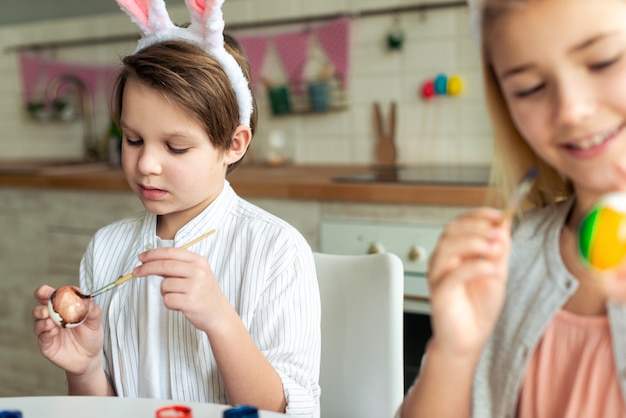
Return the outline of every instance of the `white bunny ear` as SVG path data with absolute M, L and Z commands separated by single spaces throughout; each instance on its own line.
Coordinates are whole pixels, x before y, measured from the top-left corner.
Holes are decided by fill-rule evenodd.
M 224 38 L 223 33 L 225 25 L 223 17 L 222 8 L 224 0 L 184 0 L 191 14 L 191 22 L 190 29 L 200 36 L 203 40 L 205 44 L 205 49 L 211 49 L 223 47 Z
M 249 126 L 253 109 L 253 102 L 252 95 L 248 81 L 245 76 L 242 69 L 234 58 L 225 50 L 223 33 L 225 25 L 223 17 L 222 6 L 225 0 L 184 0 L 191 15 L 191 23 L 188 29 L 202 39 L 203 49 L 212 55 L 221 65 L 229 79 L 237 98 L 240 115 L 240 124 Z
M 143 38 L 147 38 L 168 32 L 175 28 L 170 18 L 163 0 L 116 0 L 121 9 L 128 14 L 132 21 L 140 31 Z

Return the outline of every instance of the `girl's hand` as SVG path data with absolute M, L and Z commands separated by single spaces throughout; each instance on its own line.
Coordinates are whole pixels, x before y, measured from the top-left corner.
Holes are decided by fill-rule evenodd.
M 82 375 L 95 369 L 102 368 L 103 342 L 103 331 L 101 323 L 101 310 L 99 306 L 92 302 L 87 318 L 81 325 L 73 328 L 64 328 L 54 323 L 50 317 L 47 305 L 50 296 L 55 289 L 47 285 L 43 285 L 36 289 L 34 295 L 39 304 L 33 309 L 32 314 L 34 321 L 34 332 L 37 337 L 41 353 L 54 364 L 69 373 L 77 375 Z
M 220 323 L 220 314 L 227 308 L 232 309 L 223 294 L 205 257 L 185 249 L 172 247 L 150 250 L 138 256 L 142 264 L 132 272 L 137 278 L 152 275 L 162 276 L 164 280 L 161 285 L 164 305 L 169 309 L 182 312 L 189 322 L 199 329 L 207 332 Z
M 429 261 L 428 278 L 431 301 L 431 320 L 433 328 L 433 337 L 430 348 L 436 347 L 454 356 L 479 355 L 494 326 L 504 302 L 510 247 L 510 224 L 503 219 L 502 212 L 494 209 L 482 208 L 467 213 L 461 216 L 445 228 Z

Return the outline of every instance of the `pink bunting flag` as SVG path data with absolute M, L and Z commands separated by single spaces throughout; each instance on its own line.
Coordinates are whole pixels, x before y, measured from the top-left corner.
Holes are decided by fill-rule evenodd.
M 275 36 L 274 41 L 280 58 L 293 89 L 297 93 L 302 93 L 304 90 L 304 74 L 305 66 L 308 54 L 310 33 L 307 31 L 300 31 L 296 32 L 286 33 Z
M 40 57 L 34 54 L 22 52 L 17 55 L 21 77 L 22 89 L 24 99 L 28 104 L 36 100 L 37 95 L 42 94 L 45 87 L 46 80 L 44 76 L 45 69 L 43 65 Z
M 261 75 L 261 71 L 264 64 L 268 45 L 268 37 L 259 36 L 257 37 L 252 37 L 238 38 L 239 41 L 245 49 L 251 68 L 252 87 L 253 91 L 257 89 L 258 83 Z
M 32 53 L 19 53 L 18 57 L 24 100 L 28 103 L 43 101 L 48 86 L 52 80 L 61 75 L 73 75 L 80 79 L 84 84 L 92 99 L 94 108 L 98 105 L 99 94 L 105 94 L 108 99 L 116 75 L 119 70 L 120 66 L 95 65 L 81 64 L 48 59 Z M 63 83 L 57 92 L 57 97 L 62 97 L 71 86 Z
M 329 59 L 335 68 L 335 71 L 339 78 L 340 84 L 345 90 L 348 83 L 348 77 L 350 57 L 349 56 L 350 34 L 350 18 L 344 17 L 319 26 L 314 29 L 315 36 Z

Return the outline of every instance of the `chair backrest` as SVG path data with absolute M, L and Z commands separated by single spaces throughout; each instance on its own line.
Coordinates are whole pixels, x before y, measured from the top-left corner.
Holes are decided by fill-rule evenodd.
M 314 253 L 320 291 L 322 312 L 321 327 L 321 366 L 320 377 L 322 418 L 370 418 L 393 417 L 404 396 L 403 351 L 403 293 L 404 275 L 402 262 L 398 256 L 390 253 L 367 255 L 337 255 Z

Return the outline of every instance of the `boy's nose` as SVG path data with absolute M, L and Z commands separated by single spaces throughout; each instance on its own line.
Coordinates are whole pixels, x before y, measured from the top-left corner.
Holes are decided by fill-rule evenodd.
M 145 175 L 154 174 L 160 174 L 161 170 L 161 165 L 158 158 L 157 153 L 145 147 L 140 154 L 137 163 L 137 167 L 140 172 Z

